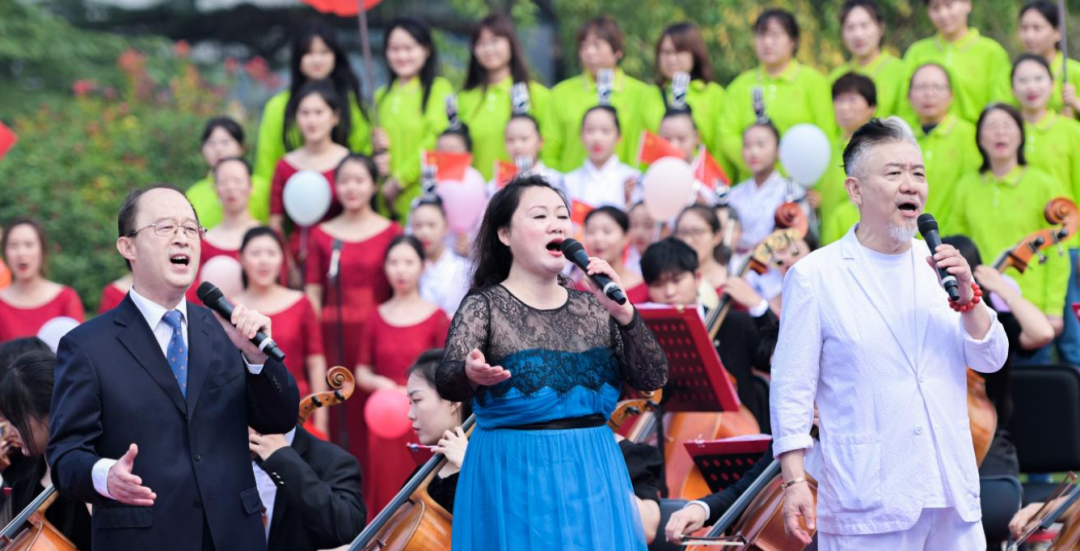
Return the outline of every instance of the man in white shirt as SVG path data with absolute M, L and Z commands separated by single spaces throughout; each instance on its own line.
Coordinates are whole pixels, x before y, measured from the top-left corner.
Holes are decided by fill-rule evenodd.
M 913 239 L 928 192 L 922 155 L 909 127 L 898 118 L 872 121 L 857 131 L 844 153 L 847 192 L 860 211 L 861 220 L 843 239 L 811 254 L 789 270 L 784 285 L 781 330 L 773 365 L 770 397 L 775 456 L 781 461 L 785 496 L 783 515 L 788 532 L 809 544 L 808 529 L 817 528 L 820 550 L 980 550 L 986 547 L 980 521 L 979 484 L 966 407 L 966 368 L 993 373 L 1005 362 L 1009 343 L 992 310 L 977 302 L 970 266 L 954 248 L 943 244 L 932 254 L 938 265 L 959 280 L 960 301 L 952 305 L 929 264 L 931 254 L 925 242 Z M 804 455 L 813 444 L 809 434 L 816 402 L 819 410 L 822 468 L 816 509 L 805 478 Z
M 72 330 L 60 341 L 50 421 L 51 437 L 46 451 L 55 487 L 93 505 L 93 545 L 96 550 L 161 549 L 262 551 L 267 548 L 260 515 L 263 508 L 250 465 L 247 431 L 249 425 L 264 433 L 284 433 L 294 428 L 300 400 L 296 384 L 283 363 L 267 357 L 248 340 L 260 330 L 271 335 L 270 319 L 238 304 L 230 321 L 222 320 L 203 307 L 185 302 L 185 293 L 194 280 L 199 264 L 202 230 L 193 208 L 182 193 L 164 185 L 131 192 L 119 212 L 117 248 L 132 269 L 133 285 L 128 297 L 116 308 Z

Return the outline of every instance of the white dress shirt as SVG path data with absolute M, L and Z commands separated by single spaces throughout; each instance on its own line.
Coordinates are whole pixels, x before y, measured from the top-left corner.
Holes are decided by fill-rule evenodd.
M 766 181 L 759 185 L 751 178 L 733 187 L 727 196 L 730 205 L 736 209 L 739 214 L 743 230 L 740 240 L 736 245 L 738 251 L 744 253 L 769 236 L 775 227 L 775 210 L 788 199 L 789 191 L 797 195 L 800 191 L 797 185 L 791 183 L 776 170 Z
M 979 483 L 967 411 L 967 367 L 983 373 L 998 371 L 1007 358 L 1008 341 L 995 313 L 987 307 L 992 325 L 982 340 L 967 333 L 960 315 L 952 310 L 933 270 L 924 264 L 929 251 L 924 241 L 912 240 L 911 267 L 883 279 L 851 229 L 844 238 L 807 256 L 787 272 L 783 293 L 784 311 L 773 365 L 770 400 L 775 455 L 814 446 L 809 433 L 817 403 L 820 421 L 821 470 L 818 480 L 818 529 L 824 533 L 842 535 L 873 534 L 906 530 L 915 525 L 926 507 L 954 507 L 966 523 L 980 519 Z M 913 278 L 914 329 L 909 331 L 910 317 L 897 312 L 887 293 L 897 293 L 899 278 Z
M 421 296 L 426 300 L 435 304 L 452 318 L 469 288 L 469 283 L 468 279 L 472 271 L 471 263 L 447 248 L 436 262 L 427 262 L 419 283 Z
M 265 509 L 264 513 L 266 520 L 264 527 L 265 533 L 268 541 L 272 522 L 272 517 L 275 505 L 277 488 L 280 478 L 277 481 L 256 462 L 252 460 L 252 465 L 257 486 L 260 497 Z M 288 446 L 291 446 L 295 437 L 296 429 L 294 428 L 284 435 Z
M 133 285 L 129 292 L 131 299 L 151 329 L 162 353 L 163 360 L 167 355 L 168 347 L 173 335 L 173 329 L 163 321 L 164 314 L 170 310 L 140 295 Z M 114 499 L 108 489 L 107 482 L 108 472 L 118 460 L 106 458 L 102 458 L 97 461 L 92 468 L 92 477 L 95 490 L 103 496 Z M 188 319 L 186 298 L 182 297 L 177 305 L 172 309 L 181 312 L 181 325 L 184 347 L 188 349 Z M 244 361 L 249 371 L 253 374 L 259 374 L 263 368 L 262 364 L 249 364 L 245 357 Z
M 640 172 L 620 161 L 614 154 L 603 166 L 597 167 L 587 158 L 582 167 L 567 174 L 563 180 L 568 197 L 572 201 L 576 200 L 592 207 L 613 206 L 626 211 L 625 183 L 629 179 L 640 177 Z M 640 182 L 638 182 L 631 197 L 631 203 L 640 199 L 642 195 Z

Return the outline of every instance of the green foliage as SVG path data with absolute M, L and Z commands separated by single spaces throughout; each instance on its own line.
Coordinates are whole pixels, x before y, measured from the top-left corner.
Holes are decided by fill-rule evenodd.
M 61 34 L 45 34 L 51 43 L 56 36 L 78 35 L 80 41 L 97 45 L 97 63 L 115 51 L 108 70 L 86 74 L 78 64 L 41 54 L 52 65 L 53 74 L 78 78 L 64 101 L 40 103 L 41 97 L 25 98 L 27 102 L 38 100 L 38 106 L 12 119 L 4 117 L 20 139 L 0 164 L 0 221 L 27 214 L 41 220 L 51 241 L 49 278 L 75 287 L 89 311 L 95 311 L 102 286 L 125 273 L 123 262 L 115 250 L 117 209 L 130 189 L 164 181 L 185 187 L 203 176 L 206 167 L 198 152 L 199 133 L 206 118 L 225 111 L 224 88 L 210 85 L 195 65 L 183 57 L 183 49 L 152 48 L 151 55 L 117 47 L 117 37 L 80 33 L 27 7 L 30 19 Z M 13 22 L 0 14 L 3 25 Z M 137 41 L 151 45 L 160 41 Z M 12 50 L 0 48 L 5 56 Z

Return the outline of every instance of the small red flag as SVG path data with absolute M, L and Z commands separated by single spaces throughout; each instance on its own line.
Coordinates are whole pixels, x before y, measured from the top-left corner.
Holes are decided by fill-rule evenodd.
M 571 219 L 574 224 L 580 227 L 584 227 L 585 220 L 589 213 L 596 208 L 592 206 L 577 200 L 572 201 Z
M 696 179 L 711 189 L 715 189 L 720 184 L 727 185 L 731 184 L 730 179 L 703 145 L 699 150 L 699 154 L 695 161 L 693 167 L 694 174 Z
M 432 151 L 426 151 L 424 155 L 424 165 L 435 167 L 435 177 L 437 181 L 464 181 L 467 170 L 471 165 L 472 161 L 472 156 L 468 153 L 455 153 Z
M 0 160 L 2 160 L 9 150 L 14 146 L 18 139 L 16 135 L 6 126 L 0 121 Z
M 682 151 L 665 139 L 648 131 L 643 131 L 638 156 L 639 164 L 649 165 L 662 158 L 669 157 L 684 159 L 685 155 Z
M 503 189 L 518 173 L 518 168 L 516 164 L 511 162 L 496 159 L 494 171 L 496 175 L 495 180 L 497 189 Z

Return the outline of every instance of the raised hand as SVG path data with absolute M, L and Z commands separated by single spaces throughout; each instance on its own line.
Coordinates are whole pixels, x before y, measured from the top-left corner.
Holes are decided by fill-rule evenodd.
M 443 436 L 436 445 L 435 451 L 444 455 L 450 463 L 460 469 L 465 455 L 468 444 L 468 440 L 462 428 L 457 426 L 455 429 L 445 431 Z
M 140 477 L 132 473 L 133 465 L 138 452 L 137 444 L 132 443 L 126 453 L 109 469 L 107 477 L 107 489 L 114 500 L 128 505 L 143 506 L 149 507 L 153 505 L 157 495 L 150 488 L 143 486 Z
M 259 365 L 265 363 L 267 357 L 250 341 L 260 330 L 269 337 L 271 336 L 271 321 L 268 317 L 248 308 L 241 304 L 237 304 L 234 309 L 231 320 L 227 321 L 215 314 L 230 339 L 237 348 L 241 350 L 248 362 L 254 365 Z
M 500 366 L 492 366 L 486 362 L 485 358 L 483 353 L 477 349 L 473 349 L 466 358 L 465 363 L 465 370 L 467 376 L 474 386 L 491 386 L 497 384 L 510 378 L 511 375 L 509 371 Z
M 629 301 L 621 305 L 609 299 L 601 289 L 589 278 L 585 278 L 585 284 L 604 307 L 620 325 L 627 325 L 634 319 L 634 308 Z M 613 268 L 605 261 L 596 257 L 590 257 L 590 261 L 586 271 L 587 275 L 603 274 L 609 278 L 617 285 L 622 286 L 620 279 Z

